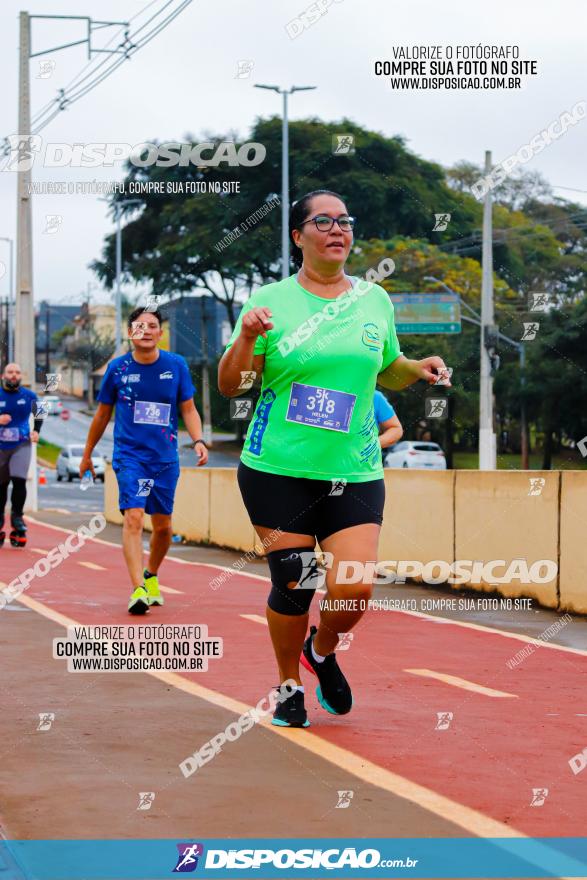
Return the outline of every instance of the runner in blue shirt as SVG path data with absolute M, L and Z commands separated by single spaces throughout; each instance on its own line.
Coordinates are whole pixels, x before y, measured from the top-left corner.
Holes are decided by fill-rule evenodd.
M 403 428 L 399 419 L 396 414 L 394 409 L 384 394 L 377 389 L 374 393 L 374 411 L 376 423 L 380 432 L 379 437 L 379 443 L 381 447 L 383 460 L 384 458 L 386 449 L 399 441 L 403 435 Z
M 157 573 L 170 545 L 173 532 L 171 520 L 175 491 L 180 472 L 177 442 L 179 412 L 182 417 L 198 457 L 198 466 L 205 465 L 209 454 L 202 438 L 202 424 L 193 399 L 194 389 L 186 361 L 180 356 L 157 348 L 162 335 L 160 311 L 137 308 L 128 318 L 129 338 L 133 339 L 134 351 L 114 359 L 109 364 L 98 395 L 99 406 L 90 428 L 80 468 L 80 477 L 88 470 L 94 474 L 90 455 L 104 433 L 115 405 L 114 450 L 112 464 L 119 485 L 119 507 L 124 516 L 123 531 L 123 550 L 133 589 L 127 609 L 134 614 L 144 614 L 153 605 L 163 605 Z M 152 529 L 148 567 L 143 569 L 142 529 L 145 512 L 151 515 Z
M 3 371 L 0 389 L 0 548 L 5 541 L 4 520 L 9 485 L 12 481 L 11 506 L 11 526 L 10 541 L 13 547 L 24 547 L 26 543 L 26 525 L 23 518 L 23 512 L 27 494 L 26 480 L 31 458 L 31 442 L 37 442 L 42 419 L 34 419 L 34 430 L 30 432 L 30 415 L 36 413 L 37 396 L 32 390 L 21 386 L 22 374 L 20 366 L 15 363 L 8 363 Z

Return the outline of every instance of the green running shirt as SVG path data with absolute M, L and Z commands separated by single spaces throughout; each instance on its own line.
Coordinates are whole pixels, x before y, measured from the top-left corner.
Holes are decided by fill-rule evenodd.
M 401 355 L 395 328 L 393 306 L 386 291 L 376 284 L 357 279 L 353 288 L 331 300 L 306 292 L 294 276 L 266 285 L 254 292 L 244 306 L 225 350 L 239 337 L 243 314 L 255 307 L 264 306 L 271 310 L 274 327 L 256 340 L 254 352 L 265 356 L 261 393 L 246 436 L 241 459 L 249 467 L 265 472 L 303 478 L 360 482 L 383 478 L 382 458 L 373 404 L 377 375 Z

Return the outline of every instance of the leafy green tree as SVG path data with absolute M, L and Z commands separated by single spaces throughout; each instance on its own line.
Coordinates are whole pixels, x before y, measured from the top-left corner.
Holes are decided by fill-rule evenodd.
M 412 153 L 402 137 L 387 137 L 346 119 L 336 122 L 307 119 L 290 123 L 290 176 L 292 201 L 313 189 L 326 188 L 340 193 L 357 219 L 357 241 L 348 265 L 351 272 L 359 275 L 391 255 L 397 270 L 382 285 L 390 292 L 438 292 L 443 289 L 425 276 L 437 276 L 474 309 L 480 312 L 482 204 L 470 194 L 470 186 L 483 174 L 478 166 L 464 161 L 447 170 Z M 237 305 L 259 285 L 280 278 L 281 208 L 277 204 L 281 187 L 281 121 L 279 117 L 258 118 L 244 140 L 261 142 L 267 150 L 262 166 L 140 168 L 127 164 L 126 182 L 161 182 L 173 189 L 183 183 L 184 191 L 147 194 L 141 208 L 123 208 L 127 222 L 122 239 L 124 280 L 147 286 L 162 297 L 199 291 L 209 293 L 225 306 L 231 326 L 235 325 Z M 547 183 L 535 173 L 523 172 L 493 190 L 494 285 L 496 321 L 502 331 L 516 340 L 521 339 L 523 322 L 528 319 L 528 295 L 541 290 L 553 296 L 553 312 L 542 316 L 538 342 L 528 344 L 527 384 L 523 393 L 516 350 L 502 346 L 502 365 L 495 378 L 497 411 L 505 422 L 517 423 L 524 392 L 529 416 L 548 444 L 577 435 L 573 425 L 582 424 L 575 399 L 568 389 L 581 384 L 580 371 L 587 368 L 581 345 L 560 321 L 572 320 L 581 327 L 586 282 L 587 208 L 552 196 Z M 445 445 L 475 446 L 478 432 L 479 329 L 466 323 L 458 336 L 410 336 L 400 340 L 407 353 L 417 358 L 436 351 L 455 369 L 455 385 L 449 394 L 453 420 L 436 430 L 441 435 L 446 427 Z M 422 419 L 426 387 L 417 385 L 400 396 L 400 416 L 410 430 Z M 112 287 L 114 279 L 114 236 L 109 236 L 93 267 L 105 285 Z M 332 147 L 340 133 L 354 136 L 355 153 L 339 155 Z M 220 187 L 220 192 L 184 193 L 187 184 Z M 435 214 L 451 214 L 447 229 L 434 231 Z M 256 210 L 270 203 L 276 205 L 263 220 L 251 222 Z M 235 133 L 206 135 L 206 140 L 216 143 L 236 137 Z M 576 368 L 560 362 L 560 351 Z
M 534 422 L 543 436 L 543 469 L 551 468 L 553 450 L 565 440 L 579 441 L 587 434 L 587 413 L 583 402 L 587 399 L 587 352 L 585 346 L 585 327 L 587 320 L 587 299 L 583 299 L 575 303 L 566 303 L 553 308 L 548 312 L 535 315 L 539 328 L 535 339 L 526 343 L 527 364 L 525 393 L 530 421 Z M 516 396 L 522 392 L 519 381 L 515 383 L 508 382 L 508 374 L 497 375 L 496 392 L 505 409 L 517 405 Z
M 536 171 L 521 170 L 507 177 L 492 190 L 492 197 L 495 202 L 513 211 L 520 210 L 525 211 L 529 203 L 537 201 L 541 202 L 552 199 L 552 190 L 545 178 Z M 448 183 L 455 189 L 464 193 L 470 192 L 473 185 L 486 175 L 480 166 L 463 159 L 447 170 L 446 174 Z
M 143 168 L 127 165 L 127 181 L 149 181 L 188 185 L 231 186 L 238 183 L 241 193 L 146 194 L 142 210 L 130 205 L 122 213 L 130 219 L 122 235 L 124 280 L 152 284 L 153 292 L 163 295 L 204 289 L 225 305 L 232 327 L 235 322 L 235 303 L 250 294 L 257 285 L 280 277 L 281 209 L 276 206 L 261 222 L 253 222 L 255 212 L 268 203 L 276 203 L 281 186 L 281 125 L 278 117 L 257 121 L 247 140 L 262 142 L 268 153 L 262 167 L 248 168 L 243 166 Z M 440 242 L 465 232 L 480 216 L 480 208 L 472 197 L 465 201 L 444 183 L 442 167 L 422 160 L 409 152 L 400 138 L 388 138 L 361 128 L 346 120 L 328 125 L 314 120 L 290 124 L 292 200 L 315 188 L 339 190 L 357 217 L 362 237 L 384 236 L 400 233 L 425 236 Z M 106 241 L 101 259 L 91 264 L 103 283 L 111 288 L 114 282 L 115 238 L 112 234 Z M 348 157 L 333 155 L 332 139 L 341 129 L 356 135 L 357 153 Z M 451 212 L 451 231 L 432 233 L 435 212 Z M 226 238 L 240 227 L 249 230 L 229 243 Z M 217 136 L 217 144 L 227 138 Z
M 66 353 L 66 360 L 74 365 L 88 367 L 93 371 L 101 366 L 111 357 L 114 352 L 114 341 L 110 335 L 101 334 L 90 328 L 81 340 L 73 342 L 67 346 Z
M 235 321 L 237 302 L 248 296 L 257 285 L 280 277 L 280 207 L 276 207 L 260 222 L 250 221 L 257 209 L 278 198 L 281 186 L 281 120 L 277 117 L 257 120 L 247 139 L 264 144 L 267 155 L 262 165 L 252 168 L 240 166 L 197 167 L 187 166 L 139 168 L 128 163 L 126 181 L 163 183 L 172 187 L 205 184 L 222 189 L 220 193 L 150 193 L 143 198 L 143 209 L 132 206 L 122 209 L 129 220 L 122 239 L 124 280 L 150 284 L 160 296 L 203 289 L 225 305 L 232 327 Z M 357 235 L 364 240 L 402 236 L 425 239 L 450 253 L 479 260 L 481 255 L 482 205 L 466 190 L 480 170 L 472 165 L 459 176 L 413 154 L 400 136 L 390 138 L 345 119 L 333 124 L 311 119 L 290 123 L 290 172 L 292 201 L 314 188 L 328 188 L 340 193 L 357 219 Z M 587 242 L 574 206 L 568 211 L 557 203 L 548 214 L 538 208 L 546 191 L 541 181 L 524 177 L 520 183 L 505 181 L 502 201 L 498 200 L 494 211 L 496 272 L 512 287 L 524 292 L 538 286 L 576 289 L 586 278 L 578 255 Z M 91 264 L 104 284 L 114 285 L 114 236 L 107 237 L 101 259 Z M 355 153 L 337 156 L 332 141 L 342 132 L 355 138 Z M 436 213 L 447 213 L 452 216 L 446 230 L 434 232 Z M 237 229 L 249 229 L 230 242 L 227 237 Z M 522 202 L 533 210 L 530 216 L 517 210 Z M 223 186 L 239 186 L 239 193 L 223 192 Z M 217 145 L 230 135 L 209 137 Z
M 51 336 L 51 345 L 58 351 L 68 338 L 74 335 L 75 331 L 74 325 L 67 324 L 53 333 Z

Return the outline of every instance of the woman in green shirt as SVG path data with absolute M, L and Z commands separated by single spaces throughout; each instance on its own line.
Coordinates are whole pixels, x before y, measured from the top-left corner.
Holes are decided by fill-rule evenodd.
M 338 573 L 340 563 L 376 563 L 385 494 L 378 430 L 372 408 L 376 383 L 397 391 L 421 379 L 433 384 L 446 368 L 440 356 L 411 361 L 400 352 L 389 294 L 377 284 L 348 277 L 344 267 L 353 242 L 354 221 L 340 195 L 321 189 L 304 196 L 292 206 L 289 232 L 300 271 L 286 279 L 259 287 L 244 306 L 219 365 L 219 390 L 230 398 L 243 393 L 243 372 L 254 371 L 262 380 L 261 393 L 245 440 L 238 471 L 239 487 L 253 526 L 267 552 L 272 584 L 266 612 L 281 682 L 294 678 L 299 687 L 287 698 L 278 703 L 272 723 L 284 726 L 309 726 L 298 662 L 318 677 L 317 699 L 332 714 L 346 714 L 352 707 L 352 692 L 333 651 L 339 641 L 362 618 L 372 591 L 371 577 L 359 583 L 339 583 Z M 321 603 L 319 628 L 312 626 L 306 639 L 312 595 L 325 582 L 327 594 Z M 318 541 L 327 569 L 319 567 L 314 548 Z

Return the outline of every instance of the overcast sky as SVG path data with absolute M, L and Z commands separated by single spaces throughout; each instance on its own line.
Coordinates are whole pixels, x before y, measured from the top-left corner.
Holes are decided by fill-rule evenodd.
M 235 130 L 243 138 L 256 117 L 280 112 L 280 96 L 253 88 L 253 82 L 318 86 L 316 91 L 295 94 L 290 101 L 291 119 L 315 116 L 330 122 L 345 117 L 388 136 L 402 134 L 416 154 L 448 166 L 463 158 L 481 164 L 485 149 L 492 149 L 495 162 L 509 155 L 578 101 L 587 99 L 583 0 L 494 0 L 489 5 L 463 0 L 408 0 L 342 0 L 332 3 L 323 17 L 292 40 L 284 26 L 311 4 L 281 0 L 223 0 L 222 4 L 194 1 L 168 27 L 82 100 L 60 114 L 41 132 L 44 142 L 93 143 L 182 139 L 186 132 Z M 94 300 L 105 300 L 87 264 L 100 255 L 104 238 L 113 228 L 104 203 L 93 195 L 37 195 L 33 201 L 34 288 L 36 300 L 79 303 L 90 283 Z M 538 75 L 527 78 L 520 91 L 392 91 L 386 78 L 374 76 L 373 61 L 393 58 L 392 46 L 480 44 L 519 44 L 521 58 L 538 61 Z M 582 121 L 525 165 L 542 173 L 559 194 L 587 205 L 587 120 Z M 131 31 L 139 27 L 167 1 L 125 0 L 30 0 L 29 14 L 85 15 L 107 20 L 133 19 Z M 17 132 L 18 2 L 4 0 L 2 6 L 0 130 L 1 137 Z M 51 77 L 39 80 L 39 59 L 31 59 L 32 114 L 38 111 L 88 63 L 86 48 L 80 46 L 42 56 L 56 63 Z M 84 23 L 33 21 L 33 51 L 84 38 Z M 34 181 L 116 180 L 122 177 L 120 166 L 108 169 L 46 169 L 34 166 Z M 1 236 L 16 236 L 16 174 L 0 172 Z M 62 215 L 62 225 L 55 234 L 44 234 L 46 215 Z M 238 60 L 251 60 L 254 65 L 250 78 L 236 77 Z M 8 273 L 0 281 L 0 297 L 8 293 Z M 119 30 L 113 29 L 100 35 L 98 47 Z M 7 263 L 7 246 L 0 241 L 0 259 Z M 176 9 L 180 0 L 171 0 L 168 10 Z M 106 56 L 95 56 L 93 67 Z

